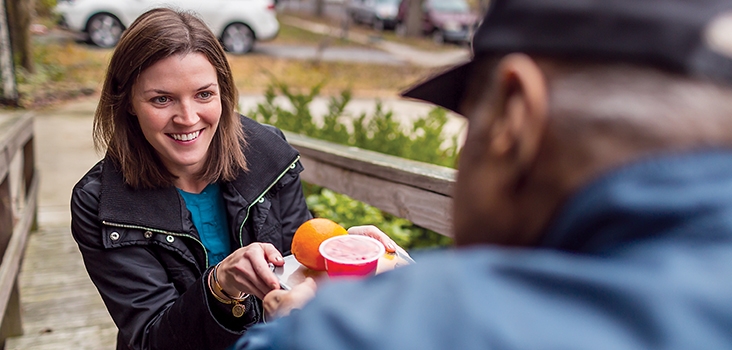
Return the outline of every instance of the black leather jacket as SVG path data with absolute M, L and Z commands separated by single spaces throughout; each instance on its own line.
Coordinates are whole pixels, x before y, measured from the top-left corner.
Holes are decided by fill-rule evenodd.
M 101 160 L 74 187 L 71 201 L 72 233 L 80 249 L 89 275 L 99 291 L 118 329 L 117 349 L 223 349 L 234 343 L 247 328 L 261 319 L 261 300 L 249 298 L 245 315 L 239 319 L 232 316 L 231 307 L 215 300 L 204 282 L 211 269 L 203 246 L 183 200 L 174 187 L 149 190 L 133 190 L 124 184 L 121 174 L 110 161 Z M 232 250 L 256 242 L 270 242 L 284 254 L 289 254 L 292 237 L 298 226 L 311 217 L 303 197 L 299 176 L 302 169 L 298 152 L 287 143 L 279 130 L 242 117 L 243 126 L 249 145 L 245 152 L 250 171 L 241 174 L 234 182 L 220 184 L 226 206 Z

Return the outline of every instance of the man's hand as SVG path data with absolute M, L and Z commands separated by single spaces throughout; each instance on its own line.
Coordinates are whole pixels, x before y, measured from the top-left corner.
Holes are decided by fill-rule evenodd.
M 351 227 L 347 230 L 348 234 L 369 236 L 378 240 L 385 246 L 386 252 L 391 253 L 395 253 L 398 249 L 400 254 L 409 257 L 409 255 L 404 249 L 399 246 L 387 235 L 382 231 L 375 226 L 371 225 L 363 225 L 361 226 L 355 226 Z
M 274 290 L 268 293 L 263 299 L 263 303 L 266 320 L 272 320 L 289 315 L 292 310 L 301 308 L 314 297 L 317 290 L 317 286 L 313 278 L 307 277 L 304 282 L 297 285 L 288 291 L 282 290 Z

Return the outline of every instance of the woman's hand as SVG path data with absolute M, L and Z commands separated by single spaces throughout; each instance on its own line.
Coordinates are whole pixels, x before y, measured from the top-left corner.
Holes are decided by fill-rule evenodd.
M 288 291 L 282 290 L 273 290 L 264 297 L 263 303 L 266 320 L 272 320 L 289 315 L 292 310 L 301 308 L 314 297 L 317 290 L 317 286 L 315 282 L 312 278 L 308 277 L 305 281 L 299 284 Z
M 224 259 L 219 265 L 217 269 L 217 279 L 223 290 L 230 295 L 234 296 L 238 296 L 241 292 L 251 294 L 261 298 L 274 289 L 279 289 L 279 283 L 278 279 L 268 266 L 269 262 L 277 266 L 282 266 L 284 262 L 282 255 L 272 244 L 266 243 L 253 243 L 249 245 L 238 249 Z

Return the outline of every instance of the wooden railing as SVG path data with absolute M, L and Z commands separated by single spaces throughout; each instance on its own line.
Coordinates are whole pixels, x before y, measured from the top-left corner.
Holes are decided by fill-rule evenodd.
M 0 350 L 4 347 L 5 339 L 22 334 L 18 280 L 18 275 L 23 257 L 28 236 L 30 232 L 36 225 L 38 185 L 38 177 L 35 170 L 33 138 L 33 121 L 31 116 L 0 117 L 0 254 L 2 258 L 0 266 L 0 315 L 2 315 L 0 330 Z
M 418 225 L 447 236 L 452 236 L 451 227 L 451 195 L 456 173 L 454 169 L 418 162 L 352 147 L 345 146 L 292 133 L 286 133 L 287 140 L 301 153 L 301 160 L 306 169 L 301 175 L 302 180 L 349 196 L 378 208 L 393 215 L 407 219 Z

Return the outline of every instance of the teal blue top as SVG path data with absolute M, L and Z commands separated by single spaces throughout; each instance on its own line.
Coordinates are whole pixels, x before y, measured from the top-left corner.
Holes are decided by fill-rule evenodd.
M 215 183 L 207 186 L 201 193 L 197 194 L 191 193 L 178 189 L 184 200 L 187 208 L 191 214 L 193 223 L 207 252 L 209 266 L 213 266 L 222 260 L 231 253 L 230 242 L 228 234 L 225 208 L 219 185 Z

